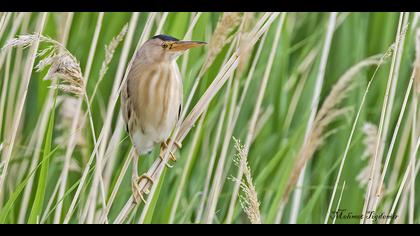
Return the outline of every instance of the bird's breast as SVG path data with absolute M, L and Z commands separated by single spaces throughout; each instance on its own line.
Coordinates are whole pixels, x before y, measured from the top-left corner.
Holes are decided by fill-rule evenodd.
M 156 142 L 165 141 L 169 136 L 179 117 L 179 111 L 182 101 L 182 95 L 183 91 L 182 86 L 182 82 L 176 64 L 172 64 L 162 63 L 163 64 L 153 66 L 144 70 L 144 72 L 139 75 L 137 87 L 137 91 L 138 96 L 136 100 L 139 125 L 143 133 L 155 135 Z

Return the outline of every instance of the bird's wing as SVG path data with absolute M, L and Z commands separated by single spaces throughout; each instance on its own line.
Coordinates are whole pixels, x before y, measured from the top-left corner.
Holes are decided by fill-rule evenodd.
M 183 106 L 183 84 L 182 77 L 178 66 L 175 61 L 174 64 L 174 71 L 176 75 L 176 77 L 179 81 L 181 87 L 180 91 L 181 91 L 179 95 L 180 95 L 179 99 L 180 103 L 179 108 L 177 120 L 178 121 L 181 117 Z
M 128 106 L 128 105 L 130 102 L 129 92 L 128 89 L 127 82 L 125 82 L 121 91 L 121 106 L 123 118 L 124 121 L 126 126 L 126 131 L 129 132 L 128 125 L 130 117 L 130 109 Z
M 140 65 L 139 60 L 134 60 L 128 73 L 127 78 L 122 88 L 121 93 L 121 107 L 123 115 L 123 118 L 126 125 L 126 130 L 129 134 L 130 133 L 130 129 L 129 127 L 131 122 L 130 121 L 134 112 L 135 107 L 133 103 L 135 102 L 135 93 L 132 93 L 133 85 L 133 84 L 136 80 L 136 78 L 135 77 L 139 75 Z

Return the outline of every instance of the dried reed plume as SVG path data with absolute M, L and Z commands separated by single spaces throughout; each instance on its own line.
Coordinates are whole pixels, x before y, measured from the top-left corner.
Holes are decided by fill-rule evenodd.
M 43 37 L 38 34 L 27 34 L 25 35 L 21 35 L 16 38 L 11 39 L 7 41 L 5 45 L 3 46 L 2 51 L 4 50 L 8 50 L 14 47 L 19 47 L 26 48 L 33 44 L 39 37 L 40 41 L 44 40 L 41 38 Z
M 240 13 L 236 12 L 225 12 L 221 17 L 216 27 L 208 46 L 208 52 L 206 60 L 201 70 L 204 71 L 210 67 L 216 57 L 226 44 L 230 42 L 231 38 L 228 38 L 231 34 L 240 23 Z
M 50 66 L 48 73 L 45 78 L 47 80 L 52 80 L 59 79 L 61 80 L 57 88 L 65 92 L 80 96 L 84 94 L 84 82 L 79 63 L 75 59 L 72 55 L 65 52 L 61 52 L 57 54 L 55 52 L 51 52 L 46 58 L 40 61 L 36 68 L 37 71 L 42 71 L 48 66 Z
M 60 106 L 59 113 L 60 121 L 57 126 L 57 130 L 62 133 L 54 140 L 58 144 L 63 144 L 67 142 L 70 135 L 71 135 L 69 131 L 71 130 L 72 123 L 74 118 L 74 115 L 78 113 L 76 111 L 78 100 L 74 97 L 65 95 L 63 96 L 59 96 L 59 100 L 62 101 Z M 82 147 L 86 145 L 86 140 L 82 132 L 86 117 L 83 116 L 79 113 L 77 130 L 75 136 L 76 134 L 75 141 L 76 145 Z
M 128 28 L 128 24 L 126 24 L 122 29 L 118 35 L 113 38 L 111 42 L 107 45 L 105 47 L 105 59 L 102 64 L 100 72 L 99 79 L 100 80 L 104 77 L 108 69 L 108 67 L 112 59 L 116 49 L 121 41 L 123 40 L 127 32 Z
M 110 64 L 114 55 L 116 49 L 124 38 L 127 33 L 128 29 L 128 22 L 122 29 L 118 35 L 114 37 L 113 38 L 109 44 L 105 46 L 105 58 L 103 62 L 102 63 L 101 68 L 99 73 L 99 77 L 95 85 L 95 87 L 92 93 L 91 97 L 90 102 L 92 102 L 97 92 L 100 83 L 103 79 L 108 70 Z
M 254 20 L 254 14 L 256 13 L 250 12 L 245 12 L 243 16 L 243 19 L 241 27 L 241 35 L 239 41 L 239 58 L 240 58 L 238 66 L 238 73 L 240 76 L 244 70 L 247 64 L 252 51 L 251 36 L 250 32 L 252 23 Z
M 15 47 L 20 47 L 25 48 L 36 42 L 39 39 L 41 41 L 52 45 L 38 52 L 36 57 L 44 57 L 36 66 L 36 71 L 41 71 L 49 66 L 48 72 L 45 78 L 47 80 L 60 80 L 60 82 L 57 86 L 58 89 L 78 96 L 83 95 L 85 90 L 84 80 L 79 63 L 75 57 L 60 43 L 48 37 L 37 34 L 29 34 L 25 35 L 21 35 L 8 41 L 2 49 L 5 50 Z
M 325 100 L 316 116 L 310 131 L 307 141 L 302 146 L 297 157 L 297 159 L 291 173 L 291 176 L 287 185 L 283 198 L 284 202 L 287 202 L 289 194 L 292 190 L 305 163 L 310 160 L 317 149 L 321 146 L 328 136 L 332 134 L 332 132 L 327 132 L 327 127 L 345 113 L 349 111 L 349 107 L 344 108 L 340 108 L 339 105 L 349 93 L 349 92 L 355 85 L 353 79 L 358 72 L 365 67 L 380 64 L 381 60 L 377 55 L 364 60 L 355 65 L 345 72 L 333 87 Z
M 242 179 L 237 179 L 232 177 L 233 180 L 239 183 L 242 190 L 244 194 L 240 196 L 240 203 L 242 208 L 248 217 L 252 224 L 261 224 L 261 217 L 259 207 L 260 207 L 260 203 L 258 199 L 256 190 L 252 180 L 251 171 L 247 159 L 247 154 L 244 147 L 240 142 L 241 141 L 233 137 L 235 144 L 234 146 L 237 151 L 233 160 L 235 165 L 242 170 L 244 178 Z
M 365 146 L 365 150 L 362 156 L 362 160 L 367 160 L 365 159 L 369 158 L 369 163 L 359 174 L 356 178 L 359 183 L 360 188 L 361 187 L 365 187 L 367 185 L 371 166 L 373 163 L 372 161 L 375 154 L 376 145 L 378 138 L 378 130 L 376 125 L 368 122 L 364 124 L 363 128 L 363 132 L 365 136 L 363 142 Z M 376 175 L 375 179 L 379 178 L 380 174 L 379 168 L 377 168 L 377 170 L 375 174 Z
M 375 152 L 375 148 L 378 137 L 378 129 L 376 125 L 372 123 L 368 122 L 366 122 L 363 127 L 363 132 L 365 135 L 363 142 L 365 146 L 365 149 L 363 155 L 362 154 L 362 159 L 365 160 L 369 157 L 370 157 L 374 156 Z
M 368 186 L 371 171 L 373 167 L 377 141 L 378 141 L 378 130 L 377 126 L 371 123 L 365 123 L 363 128 L 363 132 L 365 136 L 363 142 L 365 146 L 365 150 L 362 159 L 370 158 L 369 159 L 368 165 L 365 166 L 357 176 L 356 179 L 359 183 L 359 187 L 363 188 Z M 374 187 L 375 192 L 380 186 L 380 192 L 381 194 L 385 192 L 386 188 L 384 184 L 380 185 L 379 182 L 381 174 L 382 165 L 378 165 L 373 171 Z M 369 207 L 373 204 L 375 200 L 375 195 L 371 195 L 369 201 Z

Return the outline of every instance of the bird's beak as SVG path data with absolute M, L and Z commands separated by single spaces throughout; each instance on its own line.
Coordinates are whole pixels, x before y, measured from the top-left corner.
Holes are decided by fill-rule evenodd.
M 194 41 L 175 41 L 172 45 L 170 50 L 173 51 L 184 51 L 193 48 L 205 45 L 207 44 L 206 42 Z

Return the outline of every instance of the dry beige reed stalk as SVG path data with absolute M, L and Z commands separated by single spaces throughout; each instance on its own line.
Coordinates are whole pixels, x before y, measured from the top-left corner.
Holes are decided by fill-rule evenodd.
M 327 224 L 335 197 L 338 187 L 338 186 L 344 166 L 346 160 L 349 152 L 350 146 L 351 145 L 356 128 L 361 112 L 366 100 L 367 95 L 378 71 L 381 65 L 387 61 L 392 54 L 395 47 L 393 43 L 381 57 L 379 61 L 372 76 L 367 84 L 366 88 L 364 92 L 363 96 L 354 120 L 352 126 L 342 159 L 340 165 L 331 196 L 326 216 L 324 220 L 324 224 Z
M 8 94 L 10 76 L 11 58 L 11 53 L 9 52 L 7 56 L 5 70 L 2 81 L 1 86 L 2 89 L 0 97 L 0 134 L 4 133 L 3 132 L 3 120 L 4 114 L 6 107 L 5 108 L 7 97 L 7 92 Z M 0 151 L 1 153 L 1 148 Z
M 376 169 L 372 168 L 371 172 L 371 176 L 368 181 L 372 182 L 371 178 L 376 181 L 373 183 L 371 183 L 369 190 L 376 191 L 376 193 L 370 195 L 375 197 L 375 199 L 372 208 L 370 204 L 365 203 L 364 207 L 368 206 L 369 208 L 365 211 L 375 211 L 383 197 L 382 198 L 383 191 L 383 186 L 385 182 L 385 177 L 390 163 L 391 157 L 393 150 L 398 134 L 399 129 L 407 106 L 412 87 L 415 82 L 416 72 L 416 68 L 414 68 L 408 85 L 407 86 L 404 98 L 399 114 L 397 124 L 396 122 L 391 141 L 390 142 L 380 178 L 377 180 L 374 178 L 376 173 Z M 415 185 L 415 155 L 410 155 L 411 174 L 410 197 L 409 220 L 410 224 L 414 222 L 414 209 L 413 211 L 415 194 L 414 195 Z M 416 132 L 416 126 L 415 122 L 418 119 L 414 116 L 412 126 L 412 142 L 411 144 L 412 152 L 415 145 L 414 141 L 417 137 Z M 398 78 L 398 71 L 401 58 L 402 51 L 403 45 L 400 45 L 395 71 L 397 71 L 395 77 Z M 414 90 L 413 101 L 413 114 L 417 114 L 417 100 L 418 95 Z M 381 155 L 380 159 L 373 164 L 381 165 Z M 408 19 L 408 15 L 405 16 L 405 22 Z M 383 138 L 380 143 L 385 142 Z M 368 221 L 365 223 L 372 223 L 372 221 Z M 388 133 L 384 131 L 384 134 Z M 376 161 L 376 155 L 374 160 Z
M 68 13 L 58 12 L 60 13 L 54 13 L 52 14 L 55 22 L 56 24 L 56 26 L 57 36 L 58 34 L 60 39 L 62 38 L 61 36 L 66 34 L 65 29 L 66 31 L 66 28 L 61 26 L 67 25 L 66 24 L 67 19 L 68 20 Z
M 181 198 L 181 196 L 184 191 L 186 185 L 188 181 L 188 177 L 189 171 L 193 163 L 193 160 L 194 152 L 190 152 L 187 156 L 186 161 L 186 165 L 185 163 L 184 169 L 181 175 L 179 184 L 176 187 L 177 191 L 173 202 L 171 212 L 170 210 L 169 224 L 173 224 L 175 220 L 175 218 L 177 211 Z M 207 111 L 205 111 L 201 117 L 199 122 L 195 130 L 195 134 L 193 135 L 191 149 L 189 150 L 195 150 L 196 147 L 200 145 L 200 135 L 202 134 L 203 130 L 203 124 L 206 117 L 206 115 Z
M 278 50 L 280 40 L 282 33 L 283 27 L 286 17 L 286 13 L 282 13 L 278 20 L 278 23 L 275 30 L 275 34 L 270 51 L 269 57 L 267 62 L 265 65 L 265 70 L 263 75 L 260 81 L 258 92 L 256 94 L 256 98 L 255 103 L 253 109 L 252 115 L 248 124 L 248 129 L 247 134 L 245 140 L 245 152 L 248 156 L 249 149 L 252 145 L 254 138 L 256 137 L 257 125 L 259 118 L 260 113 L 262 110 L 262 105 L 268 83 L 275 58 L 276 53 Z M 233 189 L 232 195 L 226 220 L 226 223 L 231 223 L 232 221 L 235 207 L 240 188 L 240 185 L 236 184 Z M 217 200 L 219 195 L 215 195 L 212 200 L 214 201 L 209 204 L 210 213 L 207 218 L 207 223 L 210 223 L 213 219 L 218 200 Z M 224 145 L 222 146 L 226 149 L 222 149 L 221 158 L 225 155 L 228 149 L 229 141 L 232 136 L 234 124 L 232 124 L 231 128 L 225 137 Z M 221 175 L 223 171 L 223 166 L 219 165 L 216 171 L 218 179 L 215 180 L 220 181 Z M 220 193 L 221 191 L 222 182 L 215 182 L 215 192 Z M 236 176 L 237 179 L 242 179 L 243 174 L 242 169 L 239 169 Z M 236 118 L 235 121 L 236 124 Z
M 217 77 L 215 80 L 193 109 L 188 117 L 184 121 L 180 129 L 180 131 L 177 137 L 182 140 L 191 128 L 195 121 L 193 121 L 198 119 L 199 115 L 206 105 L 203 105 L 209 102 L 209 98 L 213 97 L 216 91 L 219 90 L 221 85 L 217 81 Z M 250 38 L 251 45 L 254 46 L 257 41 L 270 27 L 273 22 L 281 13 L 268 13 L 261 17 L 258 22 L 254 27 L 252 31 L 252 38 Z M 232 59 L 236 58 L 236 62 L 233 62 L 236 68 L 238 62 L 239 56 L 239 50 L 238 48 L 229 61 L 224 64 L 227 65 L 231 64 Z M 211 208 L 210 214 L 214 213 L 214 209 L 215 205 L 214 201 L 217 197 L 210 200 Z M 221 68 L 223 69 L 218 73 L 223 75 L 224 73 L 229 74 L 230 68 L 225 72 L 226 69 Z M 213 216 L 207 216 L 206 219 L 210 219 Z M 228 76 L 223 76 L 226 78 Z M 218 186 L 218 184 L 215 185 Z
M 404 174 L 403 176 L 397 193 L 392 204 L 391 210 L 387 211 L 390 212 L 387 214 L 392 215 L 393 215 L 400 200 L 401 195 L 404 189 L 409 192 L 409 188 L 406 188 L 406 186 L 410 186 L 413 179 L 412 178 L 408 178 L 410 173 L 412 170 L 412 165 L 415 164 L 412 160 L 414 159 L 410 159 L 410 161 L 405 169 Z M 418 150 L 420 146 L 420 137 L 418 137 L 413 152 L 410 154 L 412 158 L 417 155 Z M 417 162 L 417 163 L 415 167 L 415 174 L 417 175 L 420 169 L 420 162 Z M 389 218 L 386 220 L 386 224 L 390 224 L 392 220 L 393 219 Z M 405 204 L 400 204 L 400 210 L 403 210 L 401 206 Z
M 239 196 L 241 206 L 244 211 L 248 217 L 248 218 L 252 224 L 261 224 L 260 204 L 257 194 L 255 186 L 252 179 L 251 170 L 247 160 L 247 153 L 245 147 L 241 144 L 240 140 L 233 137 L 235 143 L 234 146 L 237 152 L 234 157 L 233 161 L 236 166 L 242 170 L 243 175 L 243 179 L 237 179 L 234 177 L 231 178 L 236 182 L 239 183 L 241 188 L 243 192 L 243 195 Z
M 3 172 L 0 176 L 0 203 L 4 197 L 4 185 L 8 170 L 9 163 L 11 159 L 15 143 L 18 136 L 18 130 L 20 126 L 20 123 L 25 105 L 27 97 L 27 93 L 36 57 L 36 53 L 38 50 L 40 41 L 36 40 L 30 48 L 30 51 L 27 57 L 27 63 L 21 78 L 20 79 L 21 85 L 18 96 L 20 98 L 16 105 L 16 108 L 14 112 L 12 125 L 10 129 L 10 133 L 7 140 L 5 142 L 5 147 L 3 151 L 3 159 L 5 162 Z M 37 20 L 35 33 L 36 31 L 39 35 L 43 32 L 48 13 L 44 12 L 45 13 L 40 14 Z M 2 64 L 0 61 L 0 68 Z M 1 54 L 0 57 L 1 60 Z
M 238 31 L 231 33 L 230 37 L 224 36 L 227 40 L 220 40 L 222 34 L 226 34 L 227 36 L 227 31 L 233 31 L 234 26 L 239 25 L 239 18 L 236 20 L 232 20 L 233 16 L 239 13 L 223 13 L 222 17 L 220 18 L 215 30 L 211 35 L 210 30 L 211 26 L 206 28 L 207 33 L 205 34 L 210 35 L 210 39 L 206 39 L 212 44 L 207 47 L 209 49 L 207 55 L 198 75 L 195 80 L 193 85 L 192 85 L 190 94 L 185 102 L 184 111 L 181 116 L 183 119 L 186 115 L 187 110 L 188 111 L 193 98 L 204 73 L 212 64 L 218 53 L 220 53 L 224 45 L 228 44 L 236 35 Z M 183 63 L 182 73 L 185 74 L 186 64 L 187 63 Z M 229 53 L 232 49 L 233 44 L 231 44 L 226 55 L 231 55 Z M 188 51 L 184 58 L 184 62 L 186 62 L 188 55 Z M 191 27 L 187 32 L 186 36 L 190 37 L 189 36 Z M 197 13 L 195 19 L 200 15 Z M 222 21 L 227 24 L 223 25 Z M 229 16 L 226 14 L 234 14 Z M 225 16 L 225 20 L 221 19 Z M 196 24 L 195 23 L 194 19 L 192 23 Z M 231 18 L 231 20 L 227 19 Z
M 105 45 L 105 58 L 103 62 L 102 63 L 101 68 L 99 73 L 99 77 L 95 85 L 95 87 L 90 98 L 89 104 L 91 105 L 94 99 L 100 84 L 108 70 L 109 65 L 111 62 L 113 58 L 115 51 L 121 42 L 122 42 L 126 35 L 128 31 L 128 24 L 124 25 L 120 32 L 114 37 L 108 45 Z M 84 124 L 85 121 L 89 114 L 88 112 L 85 112 L 84 116 L 79 118 L 79 121 L 75 121 L 75 125 L 77 132 L 81 129 Z M 80 140 L 76 135 L 75 141 L 75 145 L 80 145 Z M 77 105 L 76 103 L 75 106 Z
M 12 38 L 17 34 L 18 30 L 22 27 L 22 31 L 25 32 L 28 27 L 29 18 L 31 13 L 26 13 L 25 12 L 17 14 L 17 17 L 13 19 L 13 23 L 11 27 L 12 27 L 9 31 L 6 37 L 8 39 Z M 5 54 L 4 53 L 0 53 L 0 70 L 2 70 L 2 67 L 6 58 Z M 3 31 L 4 32 L 0 32 L 0 36 L 5 32 Z
M 232 114 L 226 112 L 229 110 L 228 105 L 228 101 L 230 96 L 236 97 L 237 92 L 239 83 L 235 83 L 232 94 L 226 93 L 225 96 L 222 111 L 219 117 L 219 123 L 217 127 L 216 136 L 216 140 L 213 144 L 209 165 L 207 170 L 207 174 L 201 201 L 195 221 L 197 223 L 202 222 L 202 217 L 204 212 L 205 204 L 209 196 L 210 186 L 210 182 L 213 174 L 213 170 L 215 165 L 216 157 L 218 153 L 219 144 L 222 139 L 221 134 L 223 125 L 224 125 L 222 121 L 224 120 L 226 115 L 229 121 L 226 133 L 224 139 L 230 139 L 234 127 L 244 101 L 248 91 L 249 85 L 252 80 L 255 70 L 256 66 L 261 54 L 262 49 L 264 45 L 267 34 L 264 34 L 262 37 L 255 55 L 253 58 L 252 64 L 248 74 L 247 75 L 243 87 L 241 96 L 237 104 L 235 105 L 233 101 L 237 100 L 233 98 L 230 107 L 236 106 L 234 110 Z M 227 142 L 223 142 L 222 152 L 225 145 L 228 146 Z M 230 55 L 230 47 L 227 55 Z M 231 47 L 235 46 L 232 43 Z M 229 86 L 227 91 L 230 91 Z M 237 74 L 234 76 L 238 76 L 238 72 Z M 229 218 L 229 211 L 228 216 Z
M 208 45 L 208 53 L 202 71 L 208 69 L 216 57 L 226 44 L 230 43 L 229 37 L 239 24 L 240 22 L 240 13 L 236 12 L 225 12 L 221 17 L 217 25 L 210 41 Z
M 418 102 L 420 90 L 420 28 L 417 28 L 415 38 L 415 43 L 416 55 L 414 64 L 413 75 L 413 80 L 414 84 L 412 108 L 413 112 L 412 131 L 412 139 L 411 143 L 412 149 L 414 146 L 414 141 L 417 134 L 417 112 Z M 409 214 L 409 223 L 412 224 L 414 223 L 415 201 L 415 181 L 416 177 L 414 167 L 415 169 L 415 161 L 416 163 L 415 157 L 411 157 L 413 158 L 412 162 L 413 162 L 411 173 L 411 177 L 410 194 L 410 198 L 409 205 L 410 203 Z M 418 18 L 418 14 L 415 14 L 415 18 L 413 22 L 417 23 Z
M 312 96 L 311 103 L 309 118 L 308 117 L 304 139 L 303 143 L 307 143 L 310 132 L 313 128 L 313 124 L 319 107 L 319 103 L 321 95 L 322 88 L 324 83 L 326 70 L 326 66 L 328 62 L 332 39 L 334 34 L 337 23 L 337 12 L 331 12 L 329 15 L 326 34 L 323 43 L 322 51 L 316 78 L 315 85 Z M 300 207 L 300 200 L 299 200 L 302 196 L 303 191 L 299 187 L 295 192 L 293 198 L 293 207 L 291 212 L 290 223 L 296 223 L 297 221 L 298 212 Z M 297 183 L 298 186 L 302 186 L 305 179 L 305 174 L 304 174 L 306 167 L 305 161 L 302 166 L 302 170 Z M 283 211 L 278 211 L 276 218 L 276 223 L 279 223 L 283 213 Z
M 326 132 L 329 125 L 342 115 L 350 110 L 347 108 L 340 108 L 339 105 L 349 93 L 354 86 L 354 81 L 353 79 L 358 72 L 365 67 L 372 65 L 377 65 L 381 62 L 378 56 L 373 56 L 358 63 L 343 74 L 336 84 L 333 87 L 321 107 L 314 120 L 313 127 L 309 132 L 307 142 L 304 142 L 300 150 L 293 168 L 282 200 L 287 203 L 289 195 L 292 190 L 305 163 L 311 159 L 316 150 L 320 147 L 331 132 Z
M 100 84 L 107 72 L 110 64 L 113 58 L 115 51 L 119 45 L 124 39 L 127 33 L 128 29 L 128 22 L 116 36 L 112 38 L 111 42 L 107 45 L 105 45 L 105 58 L 102 63 L 101 68 L 99 73 L 99 77 L 96 83 L 89 102 L 91 106 L 94 99 Z M 81 146 L 84 142 L 84 138 L 79 131 L 82 130 L 85 123 L 85 121 L 89 114 L 86 111 L 83 116 L 80 114 L 79 119 L 76 123 L 76 132 L 81 135 L 76 135 L 75 140 L 75 146 Z M 76 99 L 72 99 L 69 97 L 71 99 L 74 106 L 72 113 L 65 113 L 69 115 L 69 119 L 68 128 L 70 131 L 73 122 L 74 114 L 79 114 L 79 113 L 76 113 L 77 101 Z
M 37 123 L 36 128 L 31 136 L 30 145 L 34 150 L 40 150 L 44 140 L 37 138 L 44 134 L 47 127 L 48 120 L 50 112 L 48 112 L 52 109 L 54 89 L 48 91 L 47 99 L 44 104 L 42 110 L 40 114 L 42 114 L 39 118 Z M 22 199 L 20 207 L 18 219 L 18 223 L 22 224 L 26 222 L 26 217 L 28 209 L 30 210 L 29 203 L 30 205 L 30 199 L 32 192 L 32 188 L 34 181 L 34 175 L 29 180 L 25 188 Z M 68 13 L 65 27 L 59 27 L 64 28 L 63 33 L 59 37 L 59 42 L 64 46 L 66 46 L 68 37 L 70 31 L 72 20 L 73 13 Z M 33 170 L 36 169 L 36 166 L 40 157 L 40 151 L 36 151 L 35 153 L 31 152 L 31 158 L 27 165 L 29 165 L 29 170 Z M 22 171 L 22 176 L 18 179 L 22 180 L 24 176 Z M 27 18 L 28 23 L 29 21 L 29 14 Z M 26 30 L 22 32 L 22 33 L 26 33 Z M 20 52 L 21 50 L 16 51 Z
M 11 12 L 4 12 L 6 13 L 2 13 L 0 20 L 0 39 L 1 39 L 5 31 L 6 27 L 7 26 L 12 14 Z
M 362 214 L 367 214 L 368 211 L 376 211 L 376 201 L 374 207 L 368 205 L 372 195 L 376 189 L 381 190 L 375 185 L 376 181 L 374 178 L 374 171 L 380 163 L 382 163 L 386 140 L 388 135 L 388 130 L 391 126 L 390 124 L 391 120 L 392 110 L 394 103 L 400 68 L 408 23 L 409 13 L 407 12 L 401 12 L 399 18 L 394 47 L 390 69 L 388 76 L 387 84 L 383 101 L 378 129 L 378 141 L 376 145 L 376 150 L 370 175 L 367 190 L 365 194 Z M 372 223 L 372 219 L 362 218 L 359 223 Z M 388 162 L 391 153 L 388 151 L 386 163 Z M 386 174 L 387 165 L 385 163 L 383 174 Z M 388 150 L 393 149 L 393 144 L 391 144 Z M 377 194 L 376 199 L 379 200 L 379 194 Z M 380 184 L 382 184 L 381 180 Z

